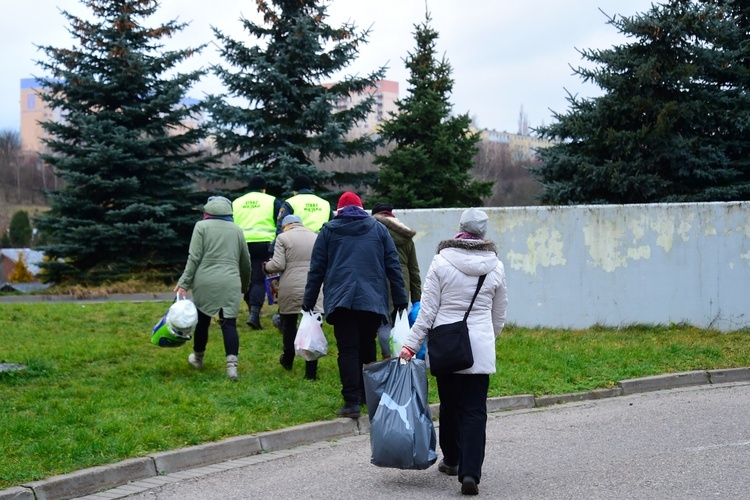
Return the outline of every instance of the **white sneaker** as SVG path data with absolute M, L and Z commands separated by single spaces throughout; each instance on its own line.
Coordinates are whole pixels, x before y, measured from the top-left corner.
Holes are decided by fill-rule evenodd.
M 227 377 L 231 380 L 235 381 L 238 380 L 238 376 L 237 367 L 238 357 L 234 355 L 229 355 L 226 357 L 227 363 Z
M 203 366 L 204 356 L 205 352 L 201 353 L 194 352 L 189 355 L 188 359 L 188 363 L 195 368 L 200 370 Z

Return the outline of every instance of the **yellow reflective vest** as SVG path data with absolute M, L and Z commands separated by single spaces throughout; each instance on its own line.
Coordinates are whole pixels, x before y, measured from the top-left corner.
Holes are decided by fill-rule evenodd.
M 274 207 L 275 197 L 258 191 L 253 191 L 234 200 L 232 204 L 233 210 L 234 222 L 243 229 L 245 239 L 247 243 L 260 242 L 269 242 L 274 240 L 276 233 L 276 227 L 274 215 Z
M 327 201 L 313 194 L 298 194 L 286 200 L 291 207 L 294 214 L 300 217 L 304 226 L 315 232 L 319 232 L 323 224 L 329 221 L 331 212 L 330 203 Z

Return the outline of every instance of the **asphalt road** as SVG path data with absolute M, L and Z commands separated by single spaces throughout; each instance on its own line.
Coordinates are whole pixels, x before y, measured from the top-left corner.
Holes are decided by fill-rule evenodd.
M 480 485 L 480 497 L 511 499 L 750 499 L 750 427 L 748 420 L 750 405 L 750 382 L 699 386 L 524 410 L 491 413 L 488 423 L 487 453 Z M 438 472 L 436 464 L 426 471 L 405 471 L 375 467 L 369 463 L 370 451 L 368 434 L 277 455 L 256 464 L 181 481 L 127 497 L 132 500 L 281 499 L 379 499 L 416 498 L 444 499 L 461 497 L 459 481 Z

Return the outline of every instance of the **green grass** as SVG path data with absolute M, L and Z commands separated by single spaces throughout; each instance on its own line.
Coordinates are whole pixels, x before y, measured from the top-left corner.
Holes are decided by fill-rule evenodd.
M 0 305 L 0 362 L 25 364 L 28 368 L 22 372 L 0 373 L 0 458 L 0 489 L 59 474 L 157 452 L 315 421 L 331 419 L 342 402 L 332 332 L 326 324 L 330 353 L 320 361 L 318 382 L 303 380 L 304 362 L 296 358 L 293 372 L 285 372 L 278 363 L 282 337 L 271 325 L 270 314 L 276 308 L 266 308 L 263 331 L 252 331 L 240 321 L 240 380 L 234 384 L 226 379 L 223 347 L 218 326 L 212 324 L 204 369 L 197 372 L 185 362 L 191 345 L 170 349 L 159 348 L 150 344 L 151 327 L 166 310 L 166 303 L 39 303 Z M 662 326 L 636 326 L 620 329 L 558 330 L 509 327 L 497 343 L 497 374 L 491 378 L 490 396 L 518 394 L 561 394 L 613 386 L 618 380 L 686 370 L 750 366 L 750 330 L 723 333 L 680 325 Z M 431 401 L 437 401 L 434 382 L 430 384 Z

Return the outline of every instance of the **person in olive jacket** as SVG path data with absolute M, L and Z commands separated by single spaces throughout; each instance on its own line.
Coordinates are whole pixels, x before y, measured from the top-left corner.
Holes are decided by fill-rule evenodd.
M 389 289 L 396 310 L 405 310 L 408 304 L 396 247 L 386 228 L 363 210 L 360 198 L 352 192 L 346 192 L 339 198 L 336 217 L 322 226 L 314 245 L 303 301 L 303 311 L 312 310 L 323 285 L 325 318 L 333 327 L 338 349 L 338 363 L 344 406 L 336 413 L 340 416 L 359 419 L 361 406 L 364 402 L 363 365 L 376 361 L 376 335 L 378 327 L 389 320 Z
M 211 196 L 204 207 L 204 218 L 195 224 L 189 247 L 189 255 L 184 271 L 174 290 L 183 298 L 188 290 L 192 290 L 192 297 L 198 312 L 198 321 L 194 334 L 194 352 L 189 355 L 188 362 L 197 369 L 202 369 L 211 318 L 218 314 L 222 332 L 226 358 L 228 379 L 236 380 L 239 345 L 236 323 L 243 294 L 248 288 L 250 279 L 250 258 L 242 229 L 233 222 L 233 212 L 231 200 L 220 196 Z
M 413 240 L 416 232 L 401 222 L 393 213 L 393 206 L 388 203 L 379 202 L 374 205 L 371 212 L 373 217 L 387 228 L 393 240 L 397 250 L 405 285 L 405 290 L 414 307 L 418 307 L 421 300 L 421 279 L 415 244 Z M 392 315 L 392 321 L 380 327 L 378 331 L 378 338 L 383 359 L 391 357 L 390 346 L 390 332 L 393 327 L 393 321 L 396 315 Z

